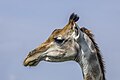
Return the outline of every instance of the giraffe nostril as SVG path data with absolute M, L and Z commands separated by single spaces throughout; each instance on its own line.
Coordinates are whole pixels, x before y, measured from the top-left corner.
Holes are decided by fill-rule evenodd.
M 30 57 L 30 56 L 34 55 L 37 51 L 35 48 L 34 50 L 30 51 L 28 56 Z
M 30 52 L 32 53 L 36 53 L 37 50 L 35 49 Z

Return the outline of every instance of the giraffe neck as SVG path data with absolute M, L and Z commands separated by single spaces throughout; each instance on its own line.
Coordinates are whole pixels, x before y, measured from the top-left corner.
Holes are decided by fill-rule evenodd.
M 78 40 L 79 44 L 81 48 L 81 52 L 80 55 L 82 55 L 77 58 L 79 58 L 78 62 L 80 65 L 82 69 L 83 76 L 84 80 L 103 80 L 103 76 L 100 65 L 97 55 L 96 50 L 92 42 L 88 36 L 84 33 L 80 31 L 81 33 L 81 34 Z

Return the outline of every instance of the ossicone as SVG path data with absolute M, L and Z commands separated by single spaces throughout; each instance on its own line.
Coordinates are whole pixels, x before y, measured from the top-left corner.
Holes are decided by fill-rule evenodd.
M 73 13 L 70 15 L 69 21 L 72 21 L 77 22 L 79 20 L 79 16 L 77 14 Z

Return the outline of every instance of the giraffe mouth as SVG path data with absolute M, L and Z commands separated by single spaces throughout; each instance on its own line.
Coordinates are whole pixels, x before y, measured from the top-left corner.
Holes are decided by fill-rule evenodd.
M 36 66 L 40 61 L 40 59 L 39 58 L 28 62 L 26 60 L 28 59 L 26 58 L 23 64 L 23 65 L 27 67 L 28 66 Z

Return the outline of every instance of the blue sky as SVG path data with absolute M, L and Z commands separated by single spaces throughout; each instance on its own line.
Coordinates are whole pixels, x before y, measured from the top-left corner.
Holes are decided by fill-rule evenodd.
M 120 56 L 119 52 L 120 48 L 119 46 L 120 36 L 119 38 L 120 32 L 120 1 L 118 0 L 64 0 L 13 0 L 0 0 L 0 54 L 0 76 L 1 80 L 82 80 L 82 75 L 80 66 L 76 63 L 71 61 L 68 62 L 58 63 L 40 62 L 39 66 L 33 67 L 25 67 L 22 65 L 24 59 L 28 53 L 30 51 L 40 44 L 45 40 L 46 40 L 53 30 L 57 28 L 61 28 L 65 26 L 71 13 L 75 12 L 76 13 L 80 16 L 80 21 L 79 19 L 78 24 L 79 26 L 83 26 L 91 30 L 95 34 L 95 38 L 100 48 L 105 61 L 106 67 L 106 76 L 107 80 L 119 80 L 119 76 L 120 66 L 119 62 L 120 60 L 119 56 Z

